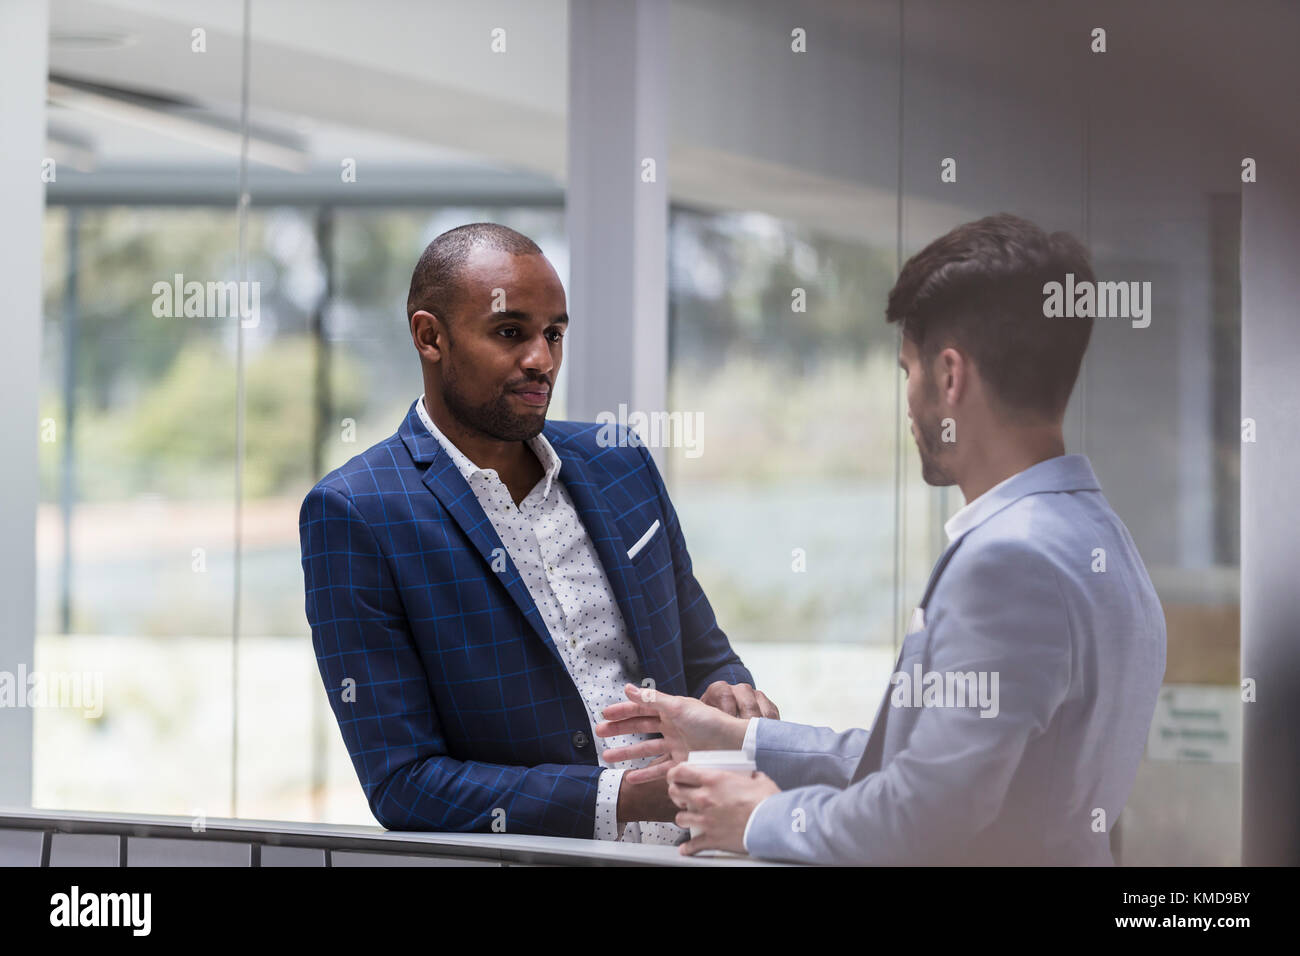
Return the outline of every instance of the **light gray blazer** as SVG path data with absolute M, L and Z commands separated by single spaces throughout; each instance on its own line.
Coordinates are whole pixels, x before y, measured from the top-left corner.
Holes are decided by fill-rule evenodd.
M 756 765 L 783 788 L 758 806 L 745 833 L 748 852 L 761 858 L 842 864 L 1113 864 L 1108 836 L 1131 791 L 1165 670 L 1166 638 L 1163 611 L 1130 534 L 1104 497 L 1086 456 L 1066 454 L 1034 465 L 976 499 L 960 519 L 961 529 L 937 566 L 871 730 L 843 731 L 761 718 L 756 726 Z M 974 686 L 982 672 L 991 707 L 950 695 L 916 696 L 934 675 L 954 689 Z

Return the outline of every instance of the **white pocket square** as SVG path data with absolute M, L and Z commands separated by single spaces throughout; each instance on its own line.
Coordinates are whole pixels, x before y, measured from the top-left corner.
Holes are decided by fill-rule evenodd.
M 660 522 L 657 518 L 653 523 L 641 537 L 627 552 L 628 559 L 631 559 L 643 549 L 658 530 L 660 526 Z

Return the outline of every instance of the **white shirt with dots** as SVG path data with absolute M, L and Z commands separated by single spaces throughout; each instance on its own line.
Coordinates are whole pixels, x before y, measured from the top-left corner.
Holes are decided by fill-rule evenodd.
M 625 699 L 623 685 L 638 682 L 639 663 L 622 615 L 595 547 L 562 482 L 557 479 L 563 463 L 542 433 L 527 443 L 544 469 L 544 475 L 518 506 L 495 470 L 479 468 L 439 431 L 427 412 L 422 394 L 416 406 L 422 422 L 451 458 L 482 506 L 534 601 L 587 710 L 598 760 L 607 748 L 649 739 L 648 734 L 598 738 L 593 730 L 604 708 Z M 630 821 L 619 835 L 617 824 L 617 800 L 623 772 L 649 763 L 653 757 L 607 765 L 599 776 L 594 838 L 630 842 L 677 844 L 687 832 L 671 823 Z

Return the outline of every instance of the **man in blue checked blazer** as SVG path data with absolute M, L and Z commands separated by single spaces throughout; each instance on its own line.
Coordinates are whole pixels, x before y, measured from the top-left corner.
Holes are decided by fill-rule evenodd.
M 324 477 L 305 498 L 299 518 L 307 613 L 321 677 L 372 812 L 389 829 L 501 832 L 675 843 L 682 838 L 664 780 L 632 785 L 622 775 L 644 761 L 612 765 L 598 759 L 608 745 L 648 739 L 643 733 L 608 742 L 593 733 L 601 709 L 621 698 L 626 682 L 697 698 L 734 716 L 778 716 L 724 635 L 694 574 L 678 519 L 653 459 L 635 437 L 610 426 L 545 420 L 568 323 L 563 287 L 533 241 L 503 226 L 479 222 L 443 233 L 427 247 L 413 274 L 407 312 L 425 386 L 395 433 Z

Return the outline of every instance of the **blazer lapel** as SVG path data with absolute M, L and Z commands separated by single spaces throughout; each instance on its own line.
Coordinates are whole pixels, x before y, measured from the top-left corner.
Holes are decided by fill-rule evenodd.
M 422 478 L 423 482 L 439 500 L 474 546 L 486 564 L 485 573 L 499 579 L 526 619 L 555 659 L 564 667 L 563 661 L 545 623 L 517 569 L 474 493 L 455 465 L 421 421 L 414 402 L 401 430 L 401 436 L 417 464 L 429 464 Z M 497 572 L 492 568 L 501 566 L 504 560 L 504 570 Z
M 889 711 L 888 703 L 891 697 L 893 688 L 892 683 L 886 690 L 870 729 L 868 742 L 861 760 L 852 778 L 854 784 L 869 774 L 881 770 L 885 732 Z M 964 539 L 964 535 L 949 545 L 932 570 L 919 608 L 924 613 L 927 608 L 934 589 L 941 575 L 958 547 Z M 897 671 L 898 665 L 902 659 L 902 646 L 891 674 Z
M 551 444 L 562 461 L 560 479 L 573 502 L 575 509 L 594 545 L 623 616 L 628 632 L 647 675 L 659 679 L 659 654 L 652 641 L 640 582 L 627 555 L 623 539 L 597 485 L 594 469 L 560 442 L 552 440 Z

